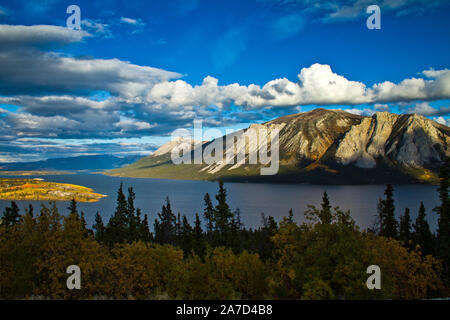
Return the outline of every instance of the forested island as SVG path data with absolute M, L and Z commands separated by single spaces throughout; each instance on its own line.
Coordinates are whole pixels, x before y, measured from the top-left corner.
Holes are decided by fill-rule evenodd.
M 97 194 L 90 188 L 72 184 L 60 183 L 44 181 L 42 178 L 24 179 L 20 178 L 0 178 L 0 200 L 32 200 L 55 201 L 69 201 L 73 199 L 79 202 L 95 202 L 107 195 Z

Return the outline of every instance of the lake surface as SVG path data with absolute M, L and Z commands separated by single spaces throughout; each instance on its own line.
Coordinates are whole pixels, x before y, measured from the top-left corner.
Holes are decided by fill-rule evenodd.
M 383 196 L 385 185 L 344 186 L 260 184 L 252 183 L 224 183 L 228 193 L 228 202 L 232 210 L 239 208 L 242 221 L 246 227 L 255 227 L 261 225 L 261 213 L 272 216 L 278 221 L 288 215 L 289 209 L 293 208 L 294 218 L 297 222 L 305 221 L 303 212 L 307 209 L 307 205 L 320 205 L 323 192 L 327 192 L 330 198 L 332 206 L 338 206 L 342 209 L 350 210 L 353 218 L 361 228 L 371 227 L 376 214 L 378 199 Z M 202 217 L 203 209 L 203 198 L 206 191 L 210 194 L 213 200 L 218 188 L 217 182 L 112 177 L 96 174 L 73 174 L 71 175 L 48 175 L 39 177 L 49 181 L 76 184 L 92 188 L 94 191 L 109 196 L 95 203 L 79 203 L 79 211 L 84 211 L 86 220 L 90 227 L 93 223 L 96 212 L 99 211 L 105 223 L 115 211 L 117 189 L 122 181 L 126 192 L 128 187 L 132 186 L 136 194 L 135 206 L 141 209 L 143 213 L 149 214 L 149 220 L 151 227 L 157 214 L 164 203 L 166 196 L 170 197 L 173 210 L 175 214 L 179 212 L 186 215 L 192 225 L 197 211 Z M 410 207 L 412 220 L 416 218 L 420 203 L 422 200 L 427 210 L 427 218 L 433 231 L 437 225 L 437 215 L 431 211 L 439 202 L 437 186 L 423 185 L 394 185 L 394 194 L 397 217 L 404 212 L 405 207 Z M 31 202 L 37 213 L 42 201 L 16 201 L 22 210 Z M 68 202 L 56 202 L 61 214 L 66 214 Z M 0 205 L 1 213 L 11 201 L 1 200 Z

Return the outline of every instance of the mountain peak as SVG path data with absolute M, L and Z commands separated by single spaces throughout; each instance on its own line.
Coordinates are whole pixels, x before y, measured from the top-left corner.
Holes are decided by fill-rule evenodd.
M 247 161 L 238 165 L 202 165 L 183 170 L 183 177 L 179 177 L 181 170 L 165 158 L 157 157 L 171 151 L 173 147 L 186 141 L 181 139 L 165 144 L 146 160 L 124 169 L 119 174 L 130 172 L 134 176 L 142 175 L 147 177 L 164 178 L 213 179 L 227 179 L 233 181 L 261 181 L 325 183 L 398 183 L 425 181 L 430 183 L 435 177 L 443 156 L 450 156 L 450 129 L 423 116 L 412 114 L 395 114 L 387 112 L 377 112 L 370 116 L 361 116 L 344 111 L 319 108 L 306 112 L 284 116 L 262 124 L 254 124 L 249 127 L 257 129 L 276 126 L 279 130 L 279 173 L 272 177 L 260 177 L 258 165 L 249 165 Z M 151 169 L 154 164 L 158 164 L 157 169 Z

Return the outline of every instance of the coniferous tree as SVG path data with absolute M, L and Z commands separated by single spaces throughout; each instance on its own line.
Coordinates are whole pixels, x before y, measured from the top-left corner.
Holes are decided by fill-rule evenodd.
M 433 235 L 430 230 L 428 222 L 426 220 L 426 210 L 422 201 L 420 205 L 419 213 L 416 219 L 415 224 L 413 224 L 414 233 L 413 234 L 414 244 L 420 246 L 421 252 L 425 255 L 433 253 L 434 239 Z
M 139 221 L 136 215 L 136 210 L 134 204 L 135 196 L 136 198 L 134 191 L 132 187 L 128 187 L 127 207 L 127 211 L 128 229 L 128 242 L 132 242 L 138 240 L 139 236 L 138 231 L 140 220 Z
M 207 233 L 212 233 L 214 229 L 215 225 L 214 220 L 214 208 L 209 194 L 207 192 L 204 197 L 204 201 L 205 207 L 204 212 L 204 216 L 206 223 L 206 229 Z
M 294 223 L 293 216 L 293 211 L 291 207 L 288 214 L 287 221 L 289 223 Z
M 216 196 L 217 204 L 214 211 L 215 213 L 215 227 L 217 230 L 218 236 L 215 243 L 219 246 L 226 245 L 227 241 L 229 237 L 231 226 L 231 222 L 234 216 L 232 211 L 231 211 L 227 202 L 227 193 L 224 187 L 223 181 L 219 181 L 219 190 Z
M 29 217 L 33 218 L 34 216 L 34 210 L 32 204 L 30 203 L 27 210 L 26 209 L 26 213 Z
M 97 212 L 95 218 L 95 225 L 94 223 L 93 228 L 95 231 L 95 239 L 100 242 L 101 242 L 105 239 L 104 238 L 105 229 L 103 221 L 98 211 Z
M 70 202 L 69 207 L 67 209 L 69 210 L 69 214 L 74 215 L 78 217 L 79 216 L 77 207 L 77 203 L 75 199 L 72 199 Z
M 177 220 L 175 226 L 175 231 L 178 244 L 180 242 L 181 234 L 182 221 L 181 220 L 181 215 L 178 211 L 177 218 Z
M 411 229 L 411 225 L 410 210 L 409 208 L 405 208 L 404 216 L 403 214 L 400 218 L 399 235 L 399 239 L 403 242 L 406 247 L 410 248 L 410 241 L 412 240 Z
M 124 193 L 123 192 L 123 187 L 122 183 L 121 183 L 117 193 L 116 209 L 114 215 L 110 219 L 105 229 L 105 234 L 104 238 L 106 243 L 107 243 L 111 246 L 115 244 L 127 241 L 129 234 L 129 223 L 128 216 L 127 201 Z
M 187 218 L 184 214 L 183 216 L 180 228 L 179 236 L 181 249 L 186 253 L 184 254 L 188 254 L 191 252 L 192 248 L 193 236 L 192 237 L 193 230 L 192 226 L 189 223 Z
M 206 245 L 203 232 L 201 225 L 201 221 L 199 217 L 198 213 L 196 213 L 195 225 L 193 231 L 193 236 L 192 248 L 195 253 L 201 257 L 203 257 L 205 253 L 206 247 Z
M 161 213 L 158 213 L 159 222 L 156 218 L 154 227 L 155 233 L 155 239 L 158 243 L 163 244 L 175 244 L 176 238 L 176 229 L 177 219 L 175 215 L 172 211 L 170 201 L 168 196 L 166 199 L 166 205 L 163 205 Z
M 437 251 L 438 257 L 443 261 L 443 270 L 444 280 L 450 288 L 450 199 L 449 195 L 450 175 L 450 158 L 446 157 L 445 158 L 441 167 L 439 175 L 440 182 L 438 190 L 439 193 L 440 205 L 433 209 L 439 216 L 438 220 L 437 237 Z
M 386 197 L 384 200 L 380 200 L 379 207 L 380 232 L 378 233 L 382 236 L 394 238 L 398 238 L 397 228 L 398 230 L 398 224 L 395 218 L 395 208 L 393 194 L 394 189 L 393 189 L 392 185 L 388 184 L 386 188 L 384 193 Z
M 145 242 L 149 242 L 153 240 L 153 238 L 149 228 L 148 217 L 148 216 L 149 215 L 145 214 L 143 219 L 139 226 L 139 232 L 140 240 L 144 241 Z M 140 209 L 136 209 L 139 214 L 140 216 Z
M 81 211 L 80 217 L 78 219 L 81 223 L 81 225 L 84 231 L 85 235 L 93 234 L 91 230 L 87 228 L 87 224 L 85 219 L 85 215 L 83 211 Z
M 2 224 L 8 227 L 12 226 L 18 223 L 20 219 L 20 215 L 19 211 L 20 211 L 15 201 L 11 201 L 11 205 L 10 207 L 6 207 L 3 213 L 2 222 Z
M 253 234 L 257 237 L 256 242 L 256 250 L 263 260 L 269 259 L 272 255 L 274 249 L 274 245 L 272 239 L 278 230 L 277 224 L 275 220 L 272 216 L 265 217 L 264 213 L 261 214 L 262 222 L 262 227 Z M 258 232 L 260 235 L 259 237 Z
M 243 242 L 243 225 L 241 221 L 240 213 L 240 209 L 238 208 L 237 208 L 232 218 L 231 219 L 230 226 L 230 230 L 228 234 L 227 245 L 229 246 L 237 253 L 242 251 L 244 243 Z
M 324 192 L 323 195 L 321 207 L 322 207 L 321 211 L 319 216 L 322 224 L 329 224 L 332 222 L 332 218 L 331 207 L 330 202 L 328 196 L 326 192 Z

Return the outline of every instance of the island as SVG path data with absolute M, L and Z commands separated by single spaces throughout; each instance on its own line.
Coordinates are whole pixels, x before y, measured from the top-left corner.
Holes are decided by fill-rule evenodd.
M 95 202 L 106 196 L 106 195 L 96 193 L 90 188 L 82 186 L 64 183 L 48 182 L 41 178 L 0 178 L 0 200 L 32 200 L 55 201 L 66 201 L 74 199 L 78 202 Z

